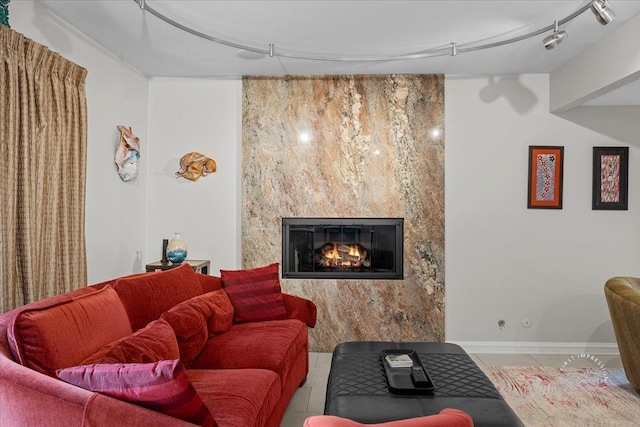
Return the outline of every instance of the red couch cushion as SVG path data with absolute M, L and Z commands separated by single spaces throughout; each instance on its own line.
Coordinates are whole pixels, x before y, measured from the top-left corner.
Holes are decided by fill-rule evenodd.
M 225 291 L 221 289 L 197 296 L 178 304 L 162 314 L 161 318 L 168 321 L 175 333 L 180 351 L 180 357 L 186 367 L 190 367 L 191 363 L 198 355 L 210 336 L 224 332 L 232 326 L 233 307 Z
M 101 349 L 81 362 L 82 365 L 116 363 L 152 363 L 164 360 L 178 359 L 180 355 L 177 341 L 173 329 L 165 319 L 161 319 L 152 322 L 144 328 L 105 346 Z
M 191 366 L 192 369 L 231 369 L 252 368 L 267 369 L 278 374 L 284 383 L 297 354 L 307 345 L 308 339 L 307 327 L 300 320 L 282 320 L 251 323 L 236 324 L 225 333 L 211 337 Z
M 200 283 L 202 288 L 205 293 L 217 290 L 222 289 L 222 281 L 220 277 L 209 275 L 201 274 L 197 274 L 197 277 Z
M 223 289 L 216 291 L 204 295 L 208 295 L 207 301 L 211 304 L 213 312 L 207 323 L 209 332 L 210 335 L 223 333 L 229 329 L 233 324 L 234 308 L 226 292 Z
M 206 427 L 212 427 L 216 426 L 213 416 L 189 380 L 184 367 L 180 360 L 166 360 L 154 363 L 130 364 L 98 364 L 72 367 L 58 370 L 57 374 L 59 378 L 66 382 L 88 390 L 101 393 L 119 399 L 124 400 Z
M 282 295 L 279 281 L 278 262 L 268 266 L 249 270 L 221 270 L 221 275 L 223 286 L 228 295 L 235 310 L 233 319 L 235 323 L 284 319 L 288 318 Z
M 188 370 L 187 374 L 192 384 L 199 394 L 206 405 L 210 409 L 218 424 L 227 427 L 265 426 L 281 397 L 281 384 L 277 375 L 271 371 L 258 369 L 228 370 L 219 370 Z
M 198 296 L 184 302 L 182 304 L 192 307 L 202 314 L 206 320 L 208 335 L 223 333 L 233 325 L 233 319 L 234 309 L 229 298 L 224 290 L 220 290 L 209 292 Z
M 199 297 L 195 297 L 191 299 L 179 304 L 162 314 L 161 319 L 165 319 L 172 327 L 176 336 L 180 352 L 180 357 L 184 364 L 189 367 L 191 363 L 200 352 L 208 338 L 207 320 L 202 310 L 205 310 L 207 315 L 211 315 L 209 308 L 205 306 L 200 308 Z
M 79 296 L 73 299 L 22 311 L 12 321 L 8 328 L 8 337 L 13 355 L 16 361 L 27 367 L 54 377 L 56 369 L 74 366 L 104 346 L 132 332 L 125 309 L 117 294 L 110 285 L 99 290 Z
M 136 275 L 121 278 L 116 281 L 114 287 L 121 299 L 131 322 L 131 328 L 135 331 L 145 326 L 150 322 L 159 318 L 161 314 L 179 303 L 196 296 L 202 294 L 202 288 L 196 274 L 187 263 L 178 267 L 169 270 Z

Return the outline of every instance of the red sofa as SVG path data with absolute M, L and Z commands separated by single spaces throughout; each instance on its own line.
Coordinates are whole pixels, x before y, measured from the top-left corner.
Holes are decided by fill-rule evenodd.
M 237 322 L 239 307 L 233 304 L 229 315 L 231 288 L 219 277 L 196 274 L 186 265 L 167 271 L 128 276 L 36 302 L 0 315 L 0 426 L 138 426 L 142 425 L 185 426 L 193 424 L 157 410 L 112 397 L 106 392 L 97 393 L 61 380 L 63 373 L 86 367 L 152 366 L 155 374 L 158 364 L 166 363 L 154 359 L 179 357 L 174 364 L 186 367 L 187 386 L 208 409 L 218 427 L 278 427 L 294 391 L 305 382 L 308 371 L 308 343 L 307 328 L 316 325 L 316 307 L 311 301 L 279 292 L 277 283 L 277 297 L 284 307 L 282 312 L 266 310 L 275 320 Z M 95 371 L 75 377 L 88 381 L 96 380 Z

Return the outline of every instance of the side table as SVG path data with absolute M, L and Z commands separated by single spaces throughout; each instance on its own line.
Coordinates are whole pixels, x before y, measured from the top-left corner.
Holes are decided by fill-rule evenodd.
M 174 264 L 170 262 L 163 264 L 160 260 L 152 263 L 146 264 L 146 272 L 161 271 L 168 270 L 179 266 L 186 263 L 190 265 L 196 273 L 208 275 L 210 267 L 210 260 L 186 260 L 179 264 Z

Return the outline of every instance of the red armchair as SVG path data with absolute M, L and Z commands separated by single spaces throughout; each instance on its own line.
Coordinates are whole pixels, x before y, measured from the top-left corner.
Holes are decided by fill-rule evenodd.
M 305 421 L 304 427 L 473 427 L 473 422 L 470 416 L 462 411 L 456 409 L 448 408 L 442 410 L 439 414 L 375 424 L 363 424 L 347 419 L 335 416 L 324 415 L 308 417 Z

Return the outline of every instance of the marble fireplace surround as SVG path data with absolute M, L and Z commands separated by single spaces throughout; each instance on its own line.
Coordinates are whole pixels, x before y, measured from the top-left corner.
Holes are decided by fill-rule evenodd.
M 313 300 L 318 307 L 318 325 L 310 331 L 310 351 L 329 352 L 340 342 L 353 340 L 444 341 L 444 75 L 348 75 L 328 76 L 245 77 L 243 81 L 242 126 L 242 264 L 246 269 L 281 261 L 282 217 L 404 217 L 404 280 L 282 279 L 283 291 Z

